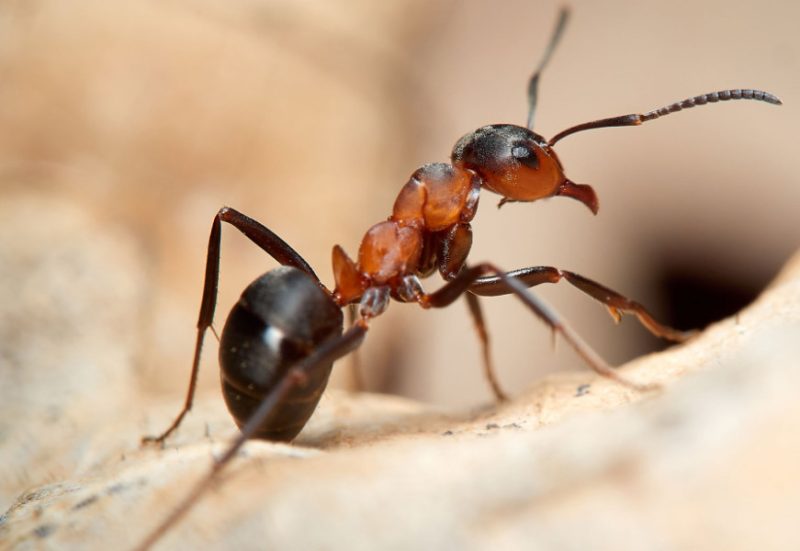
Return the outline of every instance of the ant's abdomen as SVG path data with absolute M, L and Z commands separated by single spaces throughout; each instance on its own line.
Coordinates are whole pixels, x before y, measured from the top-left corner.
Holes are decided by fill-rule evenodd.
M 240 429 L 251 416 L 268 392 L 279 383 L 289 368 L 308 355 L 324 341 L 341 335 L 343 331 L 343 319 L 341 311 L 328 294 L 324 291 L 305 273 L 297 269 L 283 266 L 275 269 L 261 276 L 247 287 L 229 315 L 220 338 L 219 356 L 223 394 L 227 406 Z M 312 414 L 326 386 L 332 367 L 332 362 L 318 367 L 308 374 L 307 384 L 295 386 L 279 404 L 258 430 L 256 437 L 271 440 L 290 441 L 298 434 Z

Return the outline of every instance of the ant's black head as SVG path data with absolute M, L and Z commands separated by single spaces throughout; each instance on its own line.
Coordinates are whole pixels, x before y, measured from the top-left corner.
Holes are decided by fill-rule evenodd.
M 596 213 L 598 200 L 589 186 L 581 186 L 580 193 L 576 193 L 576 185 L 565 178 L 560 161 L 545 139 L 527 128 L 508 124 L 496 124 L 482 127 L 463 137 L 456 143 L 451 156 L 453 165 L 475 171 L 482 179 L 484 187 L 512 201 L 531 201 L 556 195 L 567 195 L 579 200 Z
M 472 162 L 483 167 L 488 170 L 497 171 L 502 170 L 502 163 L 514 160 L 532 169 L 538 169 L 539 163 L 534 149 L 540 149 L 547 146 L 546 140 L 541 136 L 526 128 L 509 124 L 496 124 L 482 127 L 462 137 L 455 145 L 452 155 L 453 161 Z

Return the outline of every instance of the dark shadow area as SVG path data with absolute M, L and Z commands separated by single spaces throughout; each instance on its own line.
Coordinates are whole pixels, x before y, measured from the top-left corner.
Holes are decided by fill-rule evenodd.
M 762 278 L 753 273 L 744 273 L 726 269 L 722 261 L 689 262 L 688 259 L 666 258 L 654 273 L 654 282 L 653 287 L 659 295 L 659 299 L 664 306 L 662 310 L 666 317 L 663 321 L 670 326 L 682 329 L 701 329 L 714 322 L 733 315 L 752 302 L 769 282 L 769 277 L 766 273 Z M 709 265 L 715 266 L 710 270 Z

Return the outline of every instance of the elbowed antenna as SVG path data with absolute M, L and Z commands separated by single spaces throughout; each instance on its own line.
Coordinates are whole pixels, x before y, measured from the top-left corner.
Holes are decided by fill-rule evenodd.
M 549 140 L 548 144 L 552 146 L 557 142 L 569 135 L 586 130 L 609 127 L 636 126 L 646 122 L 678 111 L 721 101 L 736 100 L 755 100 L 782 106 L 782 102 L 777 96 L 765 91 L 749 89 L 732 89 L 713 92 L 693 97 L 650 111 L 644 114 L 632 114 L 598 120 L 577 125 L 562 131 Z
M 559 42 L 569 18 L 569 9 L 566 7 L 562 7 L 559 12 L 559 17 L 547 47 L 538 66 L 530 78 L 528 85 L 528 96 L 529 112 L 527 122 L 527 128 L 532 131 L 538 95 L 538 82 L 541 73 L 548 63 L 556 47 Z

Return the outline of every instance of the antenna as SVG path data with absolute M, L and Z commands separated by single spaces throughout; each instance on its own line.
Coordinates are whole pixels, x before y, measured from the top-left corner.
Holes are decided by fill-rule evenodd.
M 755 100 L 777 105 L 782 105 L 782 101 L 774 95 L 765 91 L 749 89 L 729 89 L 692 97 L 642 114 L 632 114 L 598 120 L 577 125 L 562 131 L 549 140 L 548 144 L 552 146 L 557 142 L 569 135 L 586 130 L 609 127 L 632 126 L 637 126 L 645 122 L 683 110 L 715 102 L 734 100 Z
M 562 7 L 555 27 L 547 47 L 538 66 L 531 77 L 528 84 L 528 97 L 529 111 L 527 123 L 527 128 L 533 131 L 533 125 L 538 93 L 538 82 L 541 73 L 548 63 L 560 39 L 569 17 L 569 8 Z

